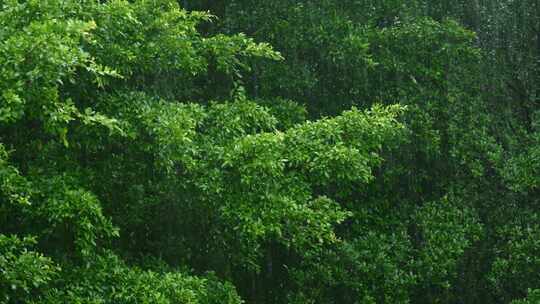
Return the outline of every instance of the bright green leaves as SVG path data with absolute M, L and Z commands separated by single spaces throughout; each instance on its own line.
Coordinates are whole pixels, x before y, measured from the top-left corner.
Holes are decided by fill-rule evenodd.
M 518 300 L 515 300 L 510 303 L 514 304 L 531 304 L 540 302 L 540 290 L 538 289 L 529 289 L 528 292 L 528 294 L 526 298 Z
M 92 52 L 106 64 L 116 69 L 127 79 L 139 78 L 151 75 L 168 77 L 167 72 L 175 71 L 184 74 L 196 74 L 206 70 L 206 61 L 200 54 L 199 46 L 201 39 L 195 28 L 200 21 L 209 21 L 210 15 L 199 13 L 188 13 L 180 8 L 175 1 L 159 0 L 161 1 L 137 1 L 133 3 L 126 1 L 113 1 L 100 5 L 89 6 L 97 25 L 96 34 L 96 43 L 91 46 Z
M 387 108 L 375 107 L 372 111 L 366 112 L 355 110 L 348 111 L 337 117 L 299 125 L 284 132 L 266 133 L 244 137 L 235 142 L 233 149 L 227 152 L 224 160 L 227 176 L 226 181 L 231 184 L 224 189 L 232 189 L 231 194 L 227 195 L 227 204 L 223 212 L 235 216 L 238 201 L 242 207 L 239 224 L 260 226 L 259 230 L 279 231 L 279 235 L 285 231 L 306 231 L 313 235 L 299 236 L 312 242 L 297 240 L 296 245 L 314 243 L 312 238 L 320 239 L 320 243 L 335 240 L 331 225 L 339 223 L 347 217 L 348 212 L 339 209 L 334 202 L 327 198 L 312 198 L 326 193 L 323 187 L 347 182 L 366 183 L 372 179 L 371 168 L 377 165 L 380 160 L 377 155 L 383 144 L 391 140 L 393 135 L 398 134 L 401 126 L 395 119 L 399 111 L 397 107 Z M 274 224 L 287 223 L 293 226 L 276 229 Z M 306 225 L 303 230 L 293 225 Z M 248 218 L 242 210 L 249 210 Z M 311 224 L 316 223 L 317 228 Z
M 7 3 L 1 13 L 3 24 L 0 34 L 3 38 L 0 44 L 0 87 L 2 91 L 0 111 L 0 127 L 19 122 L 22 119 L 40 121 L 47 132 L 56 135 L 65 142 L 69 123 L 84 115 L 79 111 L 71 99 L 61 96 L 60 89 L 66 84 L 76 82 L 77 74 L 84 70 L 98 81 L 101 77 L 115 76 L 114 71 L 100 66 L 82 46 L 89 40 L 96 25 L 93 21 L 85 21 L 73 19 L 60 9 L 60 2 L 54 1 L 48 2 L 30 1 L 22 4 L 11 2 Z M 26 15 L 30 10 L 35 13 Z M 24 22 L 20 21 L 25 18 L 29 18 Z
M 6 89 L 2 94 L 2 100 L 4 105 L 0 109 L 0 121 L 14 121 L 23 116 L 24 112 L 24 105 L 25 101 L 16 93 L 18 91 L 11 89 Z
M 240 183 L 251 189 L 259 189 L 267 183 L 264 182 L 272 180 L 279 182 L 280 178 L 284 177 L 284 171 L 288 160 L 285 151 L 286 146 L 284 141 L 284 137 L 282 133 L 263 133 L 265 134 L 250 135 L 236 140 L 231 150 L 226 152 L 223 164 L 225 168 L 231 168 L 239 173 Z M 265 186 L 270 186 L 270 183 Z
M 146 105 L 142 104 L 139 116 L 143 125 L 149 134 L 154 140 L 153 144 L 143 148 L 152 150 L 156 156 L 156 160 L 165 168 L 170 171 L 174 168 L 174 164 L 180 164 L 189 168 L 193 166 L 192 162 L 194 157 L 196 157 L 198 148 L 194 142 L 196 133 L 205 114 L 200 106 L 193 104 L 182 105 L 174 104 L 168 104 L 164 102 L 156 100 L 155 104 Z
M 114 247 L 136 264 L 142 255 L 159 256 L 171 264 L 190 263 L 200 271 L 213 264 L 219 264 L 220 275 L 232 279 L 231 269 L 261 270 L 261 258 L 268 243 L 275 243 L 300 255 L 309 250 L 315 251 L 340 241 L 334 229 L 351 215 L 325 186 L 343 181 L 360 184 L 370 182 L 371 168 L 380 163 L 379 150 L 403 127 L 396 121 L 397 109 L 374 108 L 372 112 L 350 111 L 342 116 L 305 124 L 306 112 L 302 106 L 289 101 L 266 106 L 250 101 L 241 87 L 243 75 L 260 59 L 280 60 L 284 59 L 267 44 L 259 43 L 243 34 L 203 36 L 197 30 L 200 24 L 211 20 L 210 14 L 182 11 L 176 1 L 51 1 L 3 2 L 0 35 L 1 140 L 18 153 L 9 164 L 4 147 L 0 151 L 0 192 L 2 231 L 36 235 L 38 248 L 66 268 L 54 278 L 50 259 L 24 249 L 13 249 L 1 238 L 2 291 L 7 288 L 16 301 L 115 303 L 241 303 L 231 285 L 219 283 L 215 278 L 194 278 L 175 270 L 165 273 L 125 265 L 119 258 L 103 252 L 120 233 L 113 223 L 126 229 L 126 234 Z M 351 42 L 354 51 L 366 51 L 367 45 L 360 40 Z M 186 100 L 205 101 L 206 107 L 195 103 L 179 103 Z M 44 299 L 38 289 L 45 286 L 50 287 Z M 218 102 L 229 98 L 231 90 L 236 97 L 233 102 Z M 20 275 L 10 268 L 4 264 L 23 269 Z
M 201 91 L 193 81 L 202 76 L 206 77 L 208 72 L 217 70 L 225 77 L 241 78 L 241 73 L 250 69 L 249 58 L 260 58 L 278 60 L 282 57 L 267 44 L 258 43 L 242 34 L 232 36 L 220 35 L 205 38 L 198 33 L 197 27 L 203 23 L 210 22 L 212 18 L 211 14 L 200 12 L 188 12 L 180 8 L 177 1 L 160 0 L 158 1 L 110 1 L 104 4 L 88 6 L 96 22 L 95 41 L 88 48 L 91 54 L 97 58 L 104 64 L 111 67 L 122 75 L 125 81 L 121 85 L 139 90 L 143 89 L 171 99 L 188 99 L 194 96 L 208 95 L 208 92 Z
M 291 247 L 300 252 L 306 252 L 311 249 L 320 247 L 325 244 L 331 244 L 339 241 L 334 229 L 336 225 L 340 224 L 350 217 L 352 213 L 343 209 L 338 203 L 327 197 L 320 196 L 312 200 L 302 204 L 291 205 L 283 216 L 287 224 L 287 233 L 284 237 L 284 243 L 287 247 Z
M 339 182 L 348 182 L 361 181 L 365 183 L 371 179 L 371 168 L 379 164 L 380 160 L 377 154 L 381 149 L 384 143 L 390 143 L 402 129 L 402 125 L 397 122 L 396 116 L 404 109 L 396 106 L 384 108 L 379 106 L 374 106 L 370 111 L 362 112 L 355 109 L 345 112 L 340 116 L 330 119 L 324 119 L 316 122 L 303 124 L 289 130 L 286 134 L 285 144 L 288 148 L 290 154 L 288 158 L 292 167 L 299 167 L 305 175 L 312 177 L 311 182 L 315 184 L 324 185 L 332 181 Z
M 207 119 L 204 121 L 203 132 L 207 134 L 211 141 L 221 144 L 225 144 L 231 141 L 248 135 L 252 135 L 263 132 L 270 132 L 275 130 L 278 121 L 270 112 L 266 107 L 257 104 L 251 101 L 243 100 L 223 103 L 214 103 L 209 106 Z
M 232 286 L 227 283 L 220 283 L 214 276 L 198 277 L 190 276 L 179 271 L 163 272 L 157 272 L 128 266 L 115 255 L 108 253 L 102 256 L 97 257 L 86 267 L 76 268 L 64 272 L 63 286 L 50 290 L 41 303 L 48 303 L 52 304 L 69 302 L 74 303 L 98 303 L 103 304 L 124 303 L 128 304 L 145 303 L 168 304 L 238 304 L 242 302 Z
M 206 73 L 212 61 L 216 61 L 218 70 L 240 78 L 240 69 L 249 70 L 248 59 L 254 57 L 280 59 L 280 55 L 265 44 L 260 44 L 242 35 L 201 38 L 196 28 L 199 23 L 211 20 L 206 13 L 189 13 L 179 8 L 176 1 L 158 1 L 139 1 L 132 3 L 125 1 L 113 1 L 103 4 L 91 2 L 77 3 L 54 1 L 44 3 L 33 1 L 23 3 L 7 2 L 1 13 L 3 25 L 0 34 L 3 38 L 0 47 L 0 86 L 1 92 L 0 123 L 4 126 L 19 122 L 37 120 L 48 133 L 56 135 L 67 145 L 67 131 L 73 122 L 80 120 L 104 125 L 110 129 L 117 129 L 113 121 L 92 111 L 95 90 L 118 85 L 140 89 L 158 90 L 162 96 L 186 98 L 201 93 L 194 90 L 192 83 L 195 77 Z
M 239 72 L 240 72 L 239 68 L 246 70 L 250 69 L 245 60 L 250 57 L 258 57 L 269 58 L 275 60 L 279 60 L 283 59 L 279 53 L 272 50 L 269 44 L 264 43 L 256 44 L 252 38 L 247 37 L 243 34 L 239 34 L 234 36 L 217 35 L 213 37 L 203 40 L 210 53 L 215 58 L 218 70 L 225 72 L 227 74 L 232 74 L 236 76 L 240 76 Z
M 48 258 L 34 251 L 28 249 L 37 243 L 35 238 L 27 237 L 21 239 L 15 236 L 8 236 L 0 233 L 0 303 L 19 303 L 21 300 L 26 299 L 31 295 L 39 295 L 43 293 L 51 282 L 56 279 L 59 268 Z
M 483 287 L 489 278 L 493 293 L 507 302 L 529 295 L 529 303 L 537 299 L 539 260 L 537 204 L 539 150 L 531 104 L 521 110 L 525 123 L 496 121 L 500 105 L 481 99 L 504 77 L 482 82 L 475 35 L 453 21 L 423 17 L 424 11 L 441 10 L 449 4 L 394 0 L 382 1 L 206 1 L 223 13 L 223 23 L 208 13 L 183 10 L 177 2 L 192 6 L 198 1 L 155 0 L 67 1 L 0 1 L 0 185 L 0 303 L 241 303 L 232 285 L 210 276 L 193 277 L 173 267 L 193 268 L 197 275 L 214 270 L 221 279 L 231 280 L 249 303 L 446 303 L 474 301 L 457 297 L 470 281 Z M 216 35 L 199 31 L 223 25 Z M 494 132 L 517 126 L 516 134 Z M 270 40 L 279 52 L 259 41 Z M 25 235 L 36 235 L 35 241 L 21 238 Z M 32 245 L 51 259 L 28 248 Z M 531 89 L 524 98 L 538 95 Z M 523 88 L 533 88 L 530 78 Z M 406 106 L 380 106 L 396 103 Z
M 3 208 L 7 208 L 6 204 L 15 204 L 30 205 L 30 197 L 32 190 L 28 181 L 21 175 L 17 169 L 8 163 L 8 154 L 4 146 L 0 142 L 0 202 L 2 203 L 0 206 L 0 216 L 4 216 L 3 212 L 4 212 Z
M 372 180 L 372 169 L 383 161 L 379 155 L 384 146 L 393 142 L 403 131 L 403 126 L 396 120 L 404 108 L 375 106 L 369 111 L 349 110 L 340 116 L 294 125 L 282 131 L 275 131 L 279 121 L 271 113 L 272 109 L 247 100 L 211 104 L 205 107 L 193 104 L 172 103 L 140 94 L 114 98 L 124 99 L 124 106 L 137 105 L 137 111 L 116 112 L 136 128 L 138 134 L 134 137 L 139 143 L 140 149 L 157 161 L 156 172 L 167 172 L 166 176 L 190 193 L 190 197 L 174 199 L 176 212 L 194 212 L 192 204 L 198 204 L 207 214 L 198 216 L 215 218 L 214 224 L 221 234 L 214 236 L 215 242 L 223 242 L 228 246 L 239 246 L 233 266 L 256 265 L 262 245 L 268 242 L 277 242 L 300 253 L 310 249 L 334 243 L 338 240 L 334 228 L 350 216 L 350 212 L 342 208 L 336 198 L 345 196 L 334 193 L 334 188 L 351 190 Z M 161 195 L 175 197 L 165 186 Z

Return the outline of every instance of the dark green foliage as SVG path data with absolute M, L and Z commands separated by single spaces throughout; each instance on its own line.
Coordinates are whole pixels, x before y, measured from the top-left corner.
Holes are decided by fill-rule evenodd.
M 7 236 L 2 234 L 0 237 L 0 290 L 1 294 L 0 303 L 7 303 L 18 302 L 25 299 L 29 299 L 33 296 L 43 294 L 52 280 L 57 279 L 59 269 L 50 259 L 35 251 L 28 250 L 29 246 L 35 245 L 36 239 L 28 237 L 21 239 L 15 236 Z

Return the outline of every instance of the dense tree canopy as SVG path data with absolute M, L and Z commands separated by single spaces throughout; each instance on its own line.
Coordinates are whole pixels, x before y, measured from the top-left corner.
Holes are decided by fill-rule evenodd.
M 135 0 L 0 0 L 0 303 L 230 303 L 414 303 L 539 303 L 540 295 L 540 6 L 537 1 L 478 0 L 354 0 L 223 0 Z

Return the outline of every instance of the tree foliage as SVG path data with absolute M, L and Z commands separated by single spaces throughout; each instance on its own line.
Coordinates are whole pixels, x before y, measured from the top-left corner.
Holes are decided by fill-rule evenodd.
M 540 225 L 539 208 L 540 140 L 538 100 L 540 68 L 539 4 L 533 1 L 364 0 L 186 1 L 0 0 L 0 303 L 485 303 L 537 303 L 540 285 Z

